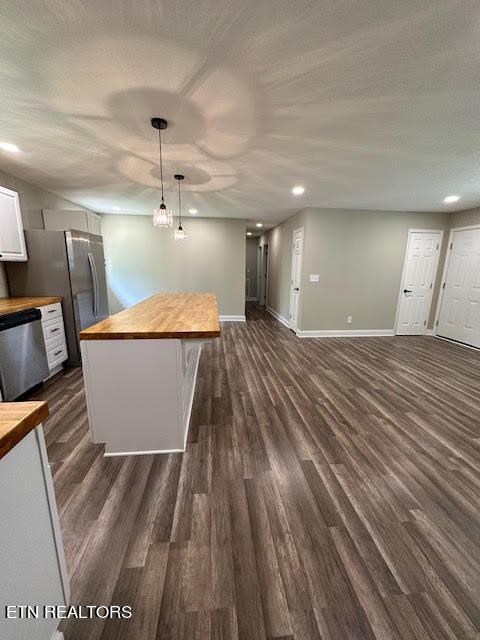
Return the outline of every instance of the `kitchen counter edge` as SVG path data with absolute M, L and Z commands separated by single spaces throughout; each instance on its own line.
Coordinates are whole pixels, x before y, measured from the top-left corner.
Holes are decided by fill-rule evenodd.
M 45 401 L 29 401 L 25 402 L 0 402 L 0 459 L 6 455 L 27 435 L 47 418 L 49 414 L 48 405 Z

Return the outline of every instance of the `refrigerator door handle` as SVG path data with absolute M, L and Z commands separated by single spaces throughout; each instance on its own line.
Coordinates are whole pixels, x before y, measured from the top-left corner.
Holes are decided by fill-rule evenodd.
M 96 320 L 98 309 L 98 284 L 97 277 L 96 268 L 92 252 L 88 252 L 88 259 L 92 275 L 94 296 L 94 303 L 93 314 Z

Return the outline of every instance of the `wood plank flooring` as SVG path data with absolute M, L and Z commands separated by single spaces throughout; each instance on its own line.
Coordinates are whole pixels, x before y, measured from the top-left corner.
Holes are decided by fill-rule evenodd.
M 300 339 L 254 305 L 248 306 L 248 322 L 225 324 L 222 337 L 203 349 L 187 451 L 183 454 L 104 459 L 101 446 L 89 442 L 81 371 L 72 369 L 58 376 L 33 397 L 49 401 L 51 416 L 45 424 L 74 603 L 133 605 L 132 621 L 72 620 L 63 626 L 66 640 L 314 640 L 471 640 L 480 638 L 480 353 L 430 337 Z

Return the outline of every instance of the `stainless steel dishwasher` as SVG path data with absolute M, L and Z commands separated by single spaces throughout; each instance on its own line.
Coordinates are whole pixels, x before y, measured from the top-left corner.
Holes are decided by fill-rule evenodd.
M 41 312 L 37 309 L 28 309 L 23 311 L 0 316 L 0 382 L 3 400 L 8 401 L 14 400 L 31 388 L 46 379 L 49 374 L 47 357 L 41 321 Z

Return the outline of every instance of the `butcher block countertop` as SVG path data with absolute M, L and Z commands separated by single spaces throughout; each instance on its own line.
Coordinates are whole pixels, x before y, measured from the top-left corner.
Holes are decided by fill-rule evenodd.
M 0 403 L 0 460 L 11 450 L 31 431 L 47 418 L 49 414 L 47 402 L 34 401 L 30 402 L 4 402 Z
M 216 297 L 214 293 L 182 293 L 178 294 L 157 294 L 84 330 L 80 334 L 80 340 L 157 339 L 204 339 L 220 337 L 220 325 Z
M 58 296 L 50 296 L 48 297 L 0 297 L 0 316 L 32 308 L 36 308 L 56 303 L 61 302 L 62 298 Z

